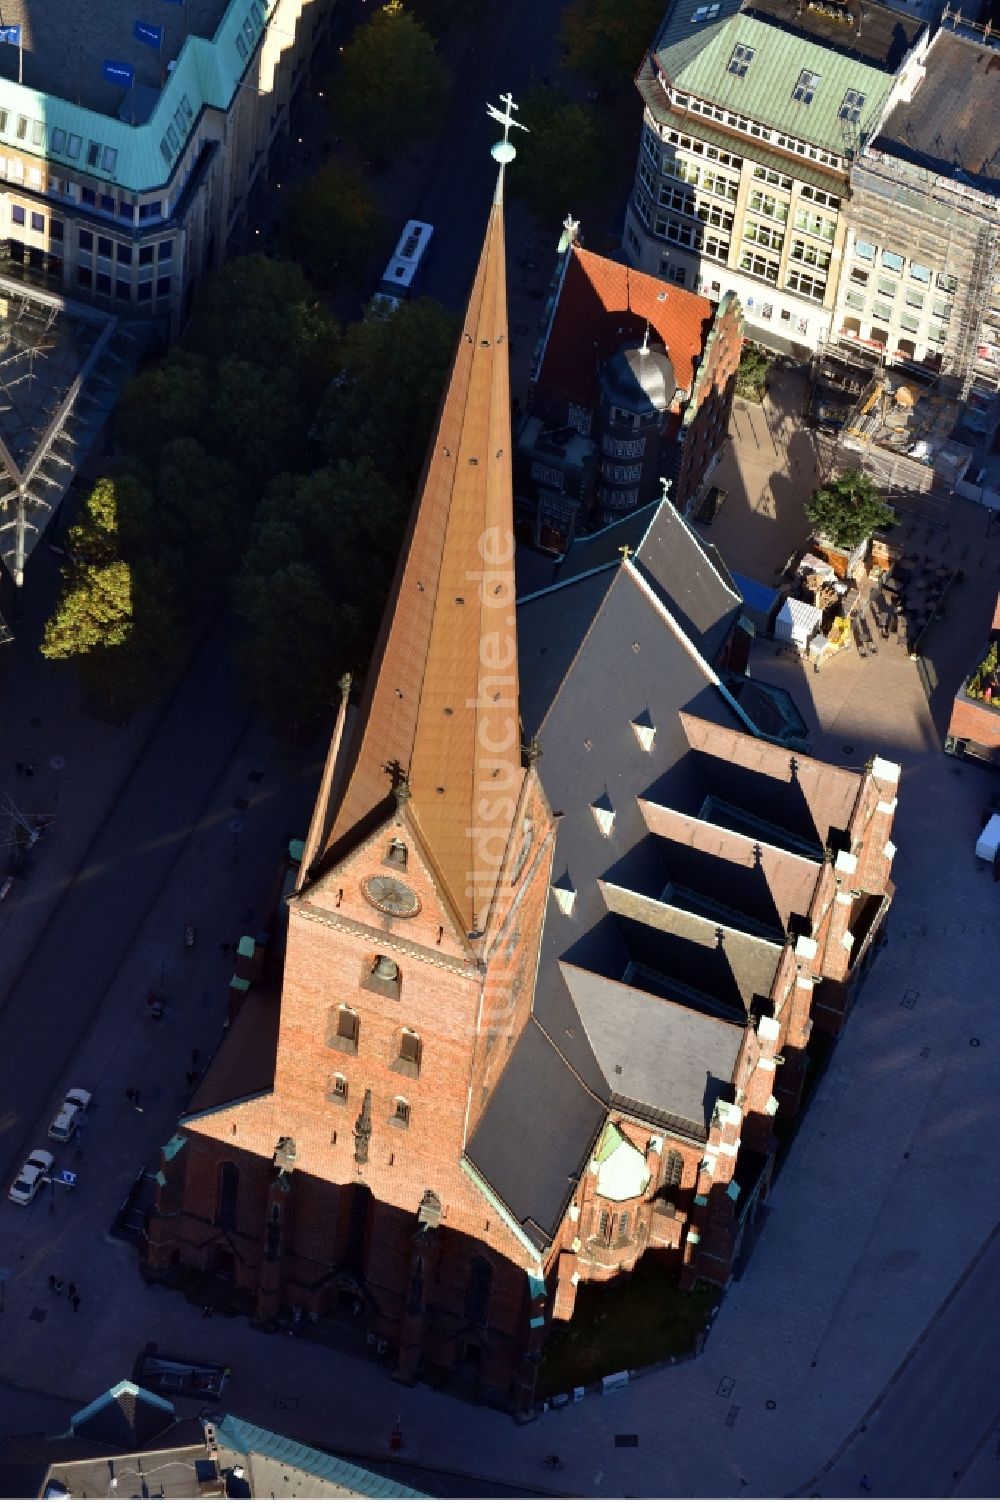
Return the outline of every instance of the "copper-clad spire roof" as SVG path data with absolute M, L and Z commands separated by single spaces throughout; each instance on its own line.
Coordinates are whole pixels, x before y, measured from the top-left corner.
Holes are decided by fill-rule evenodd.
M 390 794 L 395 780 L 408 779 L 410 807 L 448 894 L 471 934 L 483 929 L 496 887 L 522 777 L 518 707 L 505 250 L 501 169 L 482 251 L 396 585 L 386 611 L 360 715 L 345 789 L 323 850 L 342 843 Z

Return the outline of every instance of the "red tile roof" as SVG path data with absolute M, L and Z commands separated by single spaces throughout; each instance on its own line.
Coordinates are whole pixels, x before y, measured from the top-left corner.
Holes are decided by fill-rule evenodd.
M 710 300 L 574 245 L 548 332 L 547 344 L 537 382 L 591 408 L 597 403 L 597 368 L 630 338 L 641 339 L 647 322 L 666 347 L 680 388 L 690 390 L 696 362 L 701 356 L 715 312 Z

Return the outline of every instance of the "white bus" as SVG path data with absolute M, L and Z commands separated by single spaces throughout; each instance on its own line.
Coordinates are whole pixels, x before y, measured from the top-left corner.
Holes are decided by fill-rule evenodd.
M 397 307 L 399 303 L 413 295 L 424 266 L 433 234 L 433 226 L 428 223 L 412 220 L 406 224 L 394 253 L 386 267 L 374 300 L 390 309 Z

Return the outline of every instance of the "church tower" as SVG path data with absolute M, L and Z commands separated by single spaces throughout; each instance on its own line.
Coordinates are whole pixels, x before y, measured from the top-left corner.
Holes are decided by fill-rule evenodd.
M 504 123 L 495 196 L 443 403 L 360 707 L 349 727 L 347 681 L 290 911 L 272 1088 L 250 1100 L 195 1103 L 180 1127 L 187 1146 L 169 1170 L 151 1236 L 150 1261 L 211 1262 L 213 1241 L 225 1241 L 224 1262 L 267 1319 L 290 1307 L 321 1317 L 346 1298 L 371 1337 L 394 1348 L 401 1376 L 415 1373 L 421 1361 L 471 1364 L 487 1383 L 507 1386 L 528 1327 L 529 1277 L 540 1278 L 536 1252 L 464 1164 L 464 1148 L 529 1012 L 552 859 L 553 823 L 535 771 L 536 749 L 523 747 L 519 717 L 503 194 L 512 102 L 507 98 Z M 219 1227 L 222 1176 L 229 1172 L 230 1189 L 227 1227 Z M 223 1051 L 238 1049 L 242 1015 Z

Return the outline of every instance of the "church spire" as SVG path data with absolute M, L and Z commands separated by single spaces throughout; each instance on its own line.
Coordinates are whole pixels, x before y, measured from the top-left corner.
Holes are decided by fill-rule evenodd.
M 504 139 L 492 149 L 500 172 L 481 254 L 423 480 L 369 674 L 342 797 L 333 815 L 324 855 L 344 850 L 378 810 L 390 810 L 393 787 L 404 778 L 410 795 L 407 806 L 452 903 L 471 935 L 484 930 L 497 885 L 523 776 L 520 752 L 503 189 L 503 175 L 515 152 L 508 139 L 515 107 L 508 93 L 504 111 L 487 108 L 504 126 Z

